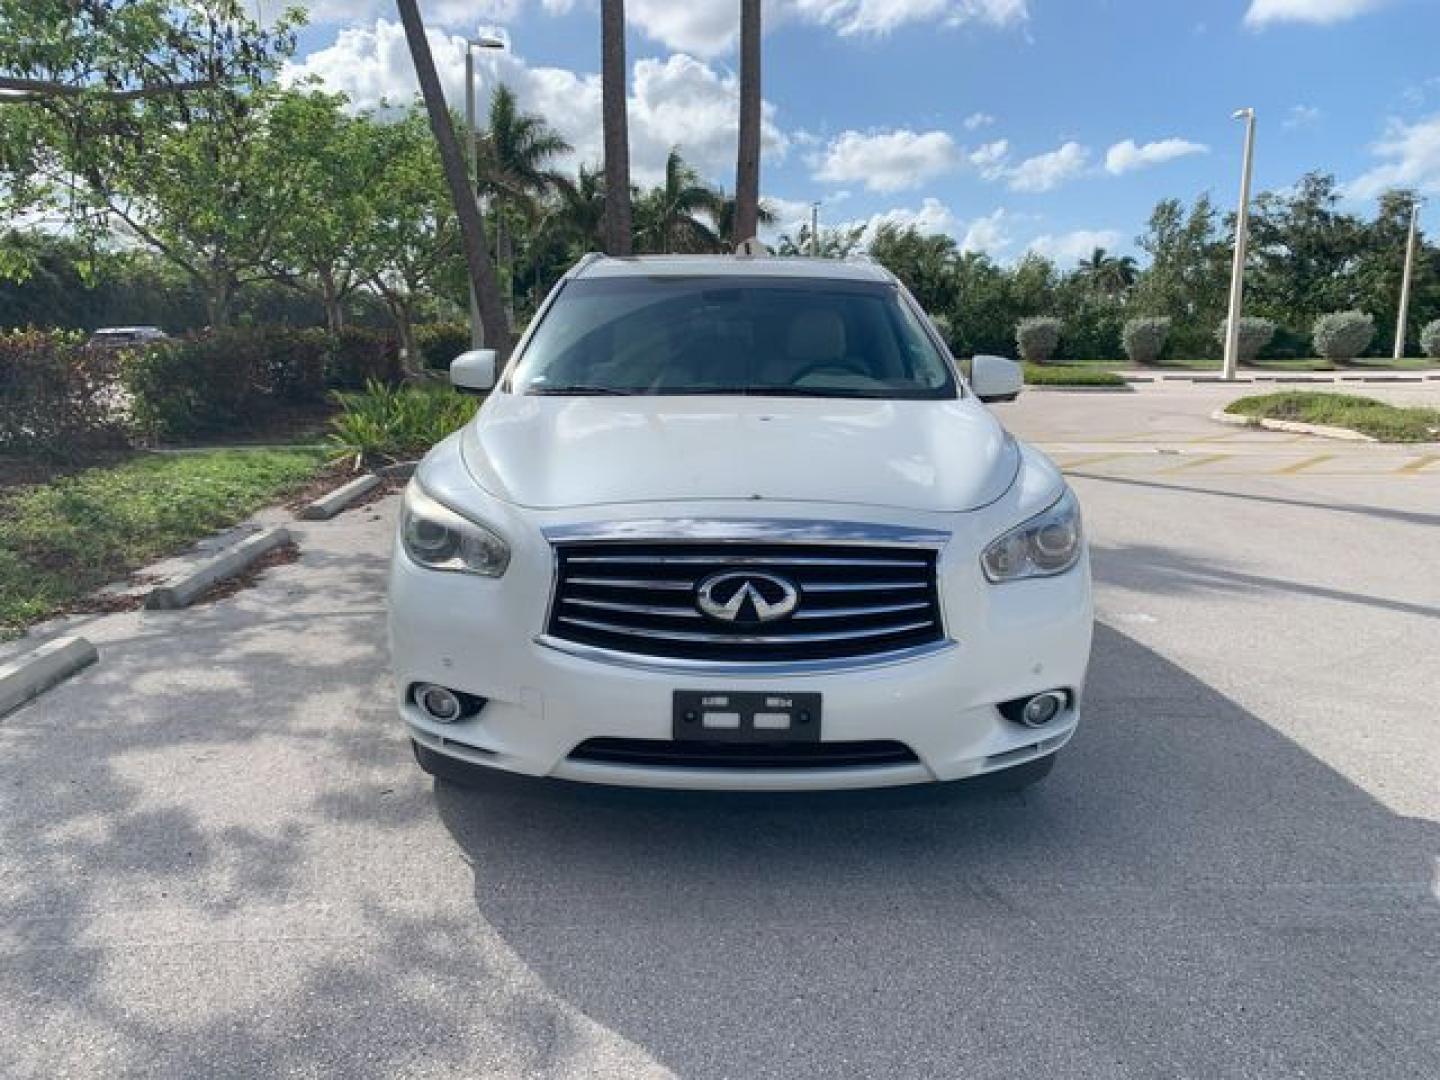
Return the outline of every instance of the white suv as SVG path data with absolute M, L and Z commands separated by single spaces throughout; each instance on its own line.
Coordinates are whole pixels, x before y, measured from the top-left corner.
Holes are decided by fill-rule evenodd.
M 850 788 L 966 778 L 991 773 L 1006 787 L 1037 781 L 1076 729 L 1092 631 L 1090 572 L 1076 499 L 1051 461 L 1012 438 L 981 402 L 1017 394 L 1019 373 L 1009 361 L 978 356 L 968 386 L 927 317 L 894 277 L 873 263 L 729 257 L 590 258 L 577 265 L 549 296 L 475 420 L 429 452 L 405 493 L 390 580 L 390 633 L 400 712 L 425 770 L 457 780 L 479 765 L 539 776 L 656 787 L 747 789 Z M 495 383 L 494 353 L 478 350 L 455 360 L 452 382 L 480 393 Z

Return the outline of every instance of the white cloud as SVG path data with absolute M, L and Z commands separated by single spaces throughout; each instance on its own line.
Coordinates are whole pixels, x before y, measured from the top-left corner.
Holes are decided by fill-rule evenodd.
M 979 172 L 985 180 L 995 180 L 1004 176 L 1008 167 L 1009 151 L 1009 142 L 1003 138 L 984 144 L 968 155 L 968 160 Z
M 829 183 L 861 182 L 870 191 L 889 192 L 916 186 L 954 166 L 958 159 L 958 150 L 952 138 L 945 132 L 936 130 L 921 133 L 902 128 L 889 131 L 862 132 L 849 130 L 832 139 L 824 151 L 813 155 L 810 160 L 816 180 Z
M 1411 123 L 1392 119 L 1386 130 L 1385 136 L 1371 148 L 1374 155 L 1382 159 L 1382 163 L 1364 173 L 1346 186 L 1347 193 L 1360 198 L 1373 197 L 1390 188 L 1409 187 L 1430 195 L 1440 194 L 1440 113 Z
M 678 145 L 687 160 L 711 180 L 733 184 L 738 87 L 736 78 L 686 54 L 674 54 L 665 59 L 642 59 L 633 64 L 629 117 L 633 174 L 637 183 L 652 183 L 659 177 L 670 146 Z M 573 155 L 561 164 L 598 163 L 602 158 L 600 120 L 600 76 L 556 67 L 532 66 L 514 53 L 478 52 L 481 98 L 500 81 L 514 90 L 522 108 L 541 115 L 574 146 Z M 286 68 L 287 79 L 316 75 L 329 90 L 347 93 L 356 108 L 373 108 L 385 100 L 403 106 L 416 94 L 413 66 L 401 25 L 379 18 L 373 25 L 340 30 L 335 43 Z M 430 30 L 428 34 L 448 103 L 457 110 L 463 109 L 464 39 Z M 762 140 L 768 163 L 782 160 L 790 142 L 775 122 L 773 105 L 763 105 Z
M 880 227 L 888 224 L 902 230 L 912 228 L 924 235 L 948 234 L 953 235 L 959 223 L 949 208 L 936 198 L 926 197 L 918 209 L 896 207 L 873 215 L 866 221 L 862 242 L 869 244 Z M 852 227 L 860 222 L 848 222 L 845 227 Z
M 1299 22 L 1317 24 L 1330 24 L 1350 19 L 1377 9 L 1387 0 L 1252 0 L 1243 20 L 1247 26 L 1257 28 L 1280 22 Z
M 960 249 L 964 252 L 980 252 L 996 258 L 1014 242 L 1007 229 L 1007 223 L 1014 217 L 1001 207 L 988 214 L 970 221 L 963 236 L 959 241 Z
M 1114 176 L 1164 163 L 1188 155 L 1208 153 L 1209 146 L 1174 137 L 1138 145 L 1130 138 L 1112 145 L 1106 153 L 1105 169 Z
M 522 0 L 421 0 L 422 16 L 428 27 L 473 28 L 479 22 L 511 23 L 518 17 L 523 6 Z M 299 0 L 297 6 L 305 9 L 310 25 L 337 24 L 356 24 L 395 14 L 394 0 Z M 556 0 L 545 0 L 543 7 L 548 11 L 557 10 Z M 558 10 L 566 10 L 569 5 L 564 3 Z M 276 4 L 275 11 L 285 6 Z
M 1322 115 L 1322 111 L 1316 107 L 1300 104 L 1291 106 L 1286 118 L 1282 123 L 1282 128 L 1286 130 L 1308 129 L 1317 125 Z
M 1006 170 L 1010 190 L 1032 193 L 1048 192 L 1083 172 L 1088 165 L 1090 153 L 1088 149 L 1076 142 L 1071 141 L 1064 144 L 1056 150 L 1029 158 Z
M 1034 238 L 1026 250 L 1043 256 L 1063 265 L 1089 256 L 1096 247 L 1112 249 L 1124 241 L 1124 235 L 1116 230 L 1087 230 L 1083 229 L 1059 234 L 1044 234 Z
M 966 117 L 963 122 L 964 128 L 969 131 L 974 131 L 984 127 L 988 127 L 996 123 L 996 119 L 993 115 L 983 112 L 974 112 Z
M 1022 23 L 1028 19 L 1028 0 L 785 0 L 778 5 L 781 18 L 790 12 L 804 20 L 830 26 L 842 35 L 865 34 L 885 34 L 909 23 L 937 21 L 952 26 L 974 22 L 996 27 L 1006 27 Z M 735 6 L 723 0 L 698 0 L 703 3 L 720 4 L 731 10 Z

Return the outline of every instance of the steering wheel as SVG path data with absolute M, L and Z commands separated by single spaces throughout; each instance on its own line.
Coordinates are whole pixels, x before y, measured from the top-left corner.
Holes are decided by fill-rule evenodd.
M 869 379 L 873 377 L 870 371 L 858 359 L 846 358 L 822 360 L 810 363 L 794 373 L 791 378 L 791 385 L 798 385 L 806 378 L 813 374 L 828 371 L 836 373 L 857 375 Z

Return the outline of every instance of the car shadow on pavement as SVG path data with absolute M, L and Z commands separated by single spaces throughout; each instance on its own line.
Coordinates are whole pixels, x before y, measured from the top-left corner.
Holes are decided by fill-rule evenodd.
M 1440 903 L 1434 891 L 1440 829 L 1396 814 L 1241 707 L 1126 635 L 1102 625 L 1097 632 L 1085 723 L 1048 782 L 1021 796 L 979 795 L 960 785 L 808 795 L 729 795 L 613 789 L 485 774 L 473 788 L 436 784 L 438 813 L 473 869 L 476 911 L 558 997 L 682 1076 L 1163 1076 L 1426 1075 L 1439 1051 Z

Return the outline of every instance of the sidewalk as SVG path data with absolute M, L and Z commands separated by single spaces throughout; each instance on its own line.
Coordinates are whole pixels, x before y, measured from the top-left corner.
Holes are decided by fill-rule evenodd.
M 1440 382 L 1440 368 L 1409 370 L 1367 370 L 1355 368 L 1347 368 L 1330 371 L 1275 371 L 1241 367 L 1233 383 L 1369 383 L 1411 383 Z M 1181 382 L 1217 383 L 1224 382 L 1218 369 L 1213 370 L 1132 368 L 1116 370 L 1116 374 L 1132 383 Z

